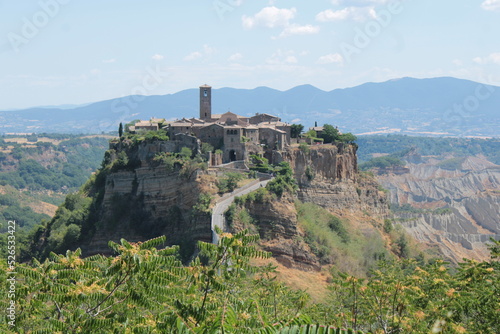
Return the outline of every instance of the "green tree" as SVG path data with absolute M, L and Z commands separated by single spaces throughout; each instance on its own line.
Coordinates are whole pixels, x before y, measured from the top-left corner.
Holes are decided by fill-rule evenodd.
M 292 124 L 291 127 L 291 138 L 298 138 L 302 132 L 304 128 L 305 127 L 301 124 Z
M 357 137 L 351 133 L 344 133 L 346 134 L 341 134 L 339 138 L 340 140 L 341 141 L 347 143 L 354 143 L 357 139 Z
M 298 188 L 297 183 L 294 177 L 293 170 L 288 162 L 281 162 L 275 169 L 276 177 L 267 184 L 266 187 L 269 191 L 275 194 L 279 197 L 283 197 L 283 194 L 288 193 L 293 194 Z
M 340 139 L 340 137 L 338 129 L 337 129 L 331 125 L 327 124 L 326 123 L 323 127 L 322 135 L 319 137 L 324 139 L 324 143 L 331 143 Z
M 179 156 L 183 159 L 190 159 L 192 157 L 193 153 L 191 149 L 187 147 L 182 147 L 181 152 L 180 150 Z
M 201 148 L 201 152 L 204 153 L 212 152 L 214 151 L 214 147 L 211 144 L 207 143 L 203 142 L 205 143 L 202 143 Z
M 120 121 L 119 128 L 118 132 L 119 134 L 120 139 L 123 135 L 123 125 Z
M 311 138 L 312 139 L 317 138 L 317 133 L 316 131 L 311 129 L 312 130 L 307 131 L 304 136 L 307 138 Z

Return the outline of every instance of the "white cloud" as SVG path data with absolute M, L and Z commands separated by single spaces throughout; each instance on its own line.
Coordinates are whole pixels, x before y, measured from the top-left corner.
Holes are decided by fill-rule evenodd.
M 202 57 L 204 55 L 200 52 L 196 51 L 197 52 L 193 52 L 183 58 L 183 60 L 188 61 L 190 61 L 198 59 Z
M 253 16 L 248 16 L 244 15 L 242 18 L 242 23 L 244 28 L 249 29 L 260 26 L 271 28 L 282 26 L 288 26 L 290 20 L 294 18 L 297 11 L 296 8 L 287 9 L 285 8 L 280 9 L 274 6 L 264 8 L 259 12 Z
M 457 66 L 463 66 L 463 62 L 462 61 L 458 59 L 454 59 L 453 61 L 452 59 L 452 64 L 456 65 Z
M 165 59 L 164 58 L 164 56 L 159 54 L 156 54 L 152 56 L 152 59 L 157 61 Z
M 330 54 L 323 56 L 319 57 L 319 58 L 317 61 L 318 64 L 326 64 L 337 63 L 342 64 L 344 61 L 343 56 L 338 53 L 333 53 L 335 54 Z
M 205 44 L 204 46 L 203 44 L 203 50 L 201 51 L 196 51 L 191 53 L 183 58 L 184 61 L 190 61 L 198 59 L 203 57 L 207 57 L 212 55 L 218 51 L 214 48 L 209 46 L 210 45 Z
M 102 60 L 103 63 L 112 63 L 116 62 L 116 59 L 112 58 L 113 59 Z
M 295 57 L 295 52 L 291 50 L 287 51 L 283 51 L 279 48 L 272 56 L 266 60 L 266 63 L 272 65 L 290 65 L 298 63 L 298 60 L 296 56 Z
M 500 11 L 500 0 L 485 0 L 481 5 L 482 8 L 489 11 Z
M 315 34 L 319 33 L 320 29 L 318 26 L 308 25 L 303 25 L 291 24 L 285 28 L 279 36 L 280 37 L 286 37 L 294 35 L 304 35 Z
M 236 53 L 232 55 L 228 58 L 228 61 L 233 62 L 235 62 L 242 59 L 243 57 L 244 56 L 240 53 Z
M 342 5 L 347 4 L 350 6 L 358 7 L 362 7 L 370 5 L 382 5 L 387 3 L 391 1 L 392 0 L 331 0 L 332 4 L 338 6 Z
M 208 46 L 210 45 L 205 44 L 203 47 L 204 54 L 207 55 L 211 55 L 215 53 L 216 51 L 216 49 L 212 47 Z
M 364 21 L 369 18 L 373 19 L 377 17 L 375 9 L 372 7 L 355 7 L 351 6 L 338 10 L 333 10 L 329 9 L 319 13 L 316 16 L 316 20 L 320 22 L 339 21 L 345 20 Z
M 478 64 L 499 64 L 500 66 L 500 52 L 498 53 L 493 53 L 485 57 L 477 57 L 473 59 L 474 62 Z
M 347 8 L 343 8 L 345 9 L 334 11 L 330 9 L 329 9 L 319 13 L 316 16 L 316 20 L 322 22 L 341 20 L 347 19 L 347 18 L 349 14 L 349 9 Z

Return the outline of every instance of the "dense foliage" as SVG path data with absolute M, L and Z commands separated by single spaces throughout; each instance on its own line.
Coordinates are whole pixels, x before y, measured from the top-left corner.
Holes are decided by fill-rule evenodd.
M 57 145 L 46 142 L 39 142 L 31 146 L 25 146 L 15 143 L 2 142 L 3 149 L 11 149 L 9 154 L 4 153 L 0 158 L 1 169 L 0 178 L 0 185 L 10 185 L 18 189 L 65 191 L 73 191 L 83 184 L 98 167 L 108 143 L 107 139 L 96 137 L 97 138 L 76 137 L 61 142 Z
M 225 193 L 234 191 L 238 186 L 238 182 L 242 180 L 244 177 L 242 174 L 234 172 L 227 172 L 229 173 L 225 173 L 225 176 L 217 179 L 216 185 L 218 189 L 219 194 L 223 194 Z
M 308 298 L 306 292 L 289 290 L 276 281 L 272 267 L 257 268 L 249 264 L 252 258 L 267 258 L 269 254 L 258 250 L 252 244 L 258 239 L 243 232 L 234 235 L 222 234 L 218 245 L 199 242 L 200 255 L 185 268 L 177 258 L 178 247 L 170 247 L 159 250 L 153 247 L 164 244 L 165 237 L 135 244 L 122 240 L 120 244 L 110 242 L 110 246 L 116 253 L 116 257 L 95 256 L 83 259 L 79 250 L 61 255 L 51 254 L 50 258 L 42 263 L 35 260 L 32 265 L 18 265 L 16 269 L 19 280 L 16 289 L 16 315 L 15 326 L 9 327 L 8 318 L 2 313 L 0 328 L 21 333 L 33 332 L 42 333 L 248 333 L 273 333 L 284 327 L 299 323 L 310 323 L 309 318 L 301 316 L 301 311 L 305 309 Z M 6 289 L 1 289 L 1 303 L 4 310 L 7 305 Z M 7 274 L 2 262 L 1 278 L 5 281 Z
M 51 219 L 48 215 L 34 212 L 30 207 L 22 205 L 16 197 L 11 194 L 0 194 L 0 222 L 6 222 L 10 220 L 16 220 L 18 226 L 23 227 L 29 228 L 35 225 L 40 223 L 44 219 Z M 0 232 L 5 232 L 4 226 L 0 226 Z
M 446 138 L 424 137 L 415 137 L 403 135 L 389 135 L 387 136 L 360 136 L 357 141 L 359 146 L 358 155 L 360 162 L 368 161 L 373 153 L 382 153 L 391 154 L 413 148 L 417 148 L 419 153 L 424 156 L 433 155 L 452 154 L 458 157 L 471 156 L 482 154 L 495 164 L 500 164 L 500 139 L 496 138 L 488 139 L 462 138 Z
M 98 167 L 108 143 L 107 139 L 100 137 L 84 137 L 76 135 L 52 134 L 27 135 L 27 141 L 36 144 L 27 144 L 18 136 L 7 136 L 0 140 L 0 149 L 4 150 L 0 155 L 0 219 L 2 223 L 0 239 L 0 254 L 4 255 L 6 251 L 7 237 L 4 233 L 6 221 L 15 220 L 17 228 L 17 247 L 24 256 L 35 255 L 30 252 L 30 241 L 44 229 L 41 225 L 45 225 L 50 218 L 47 214 L 37 213 L 47 211 L 43 209 L 47 204 L 58 205 L 62 202 L 66 193 L 78 189 Z M 78 222 L 67 229 L 68 234 L 67 241 L 71 241 L 70 235 L 77 236 L 78 232 L 75 225 L 82 224 Z M 77 216 L 74 220 L 79 221 Z
M 288 162 L 280 162 L 274 169 L 275 175 L 274 179 L 269 182 L 266 187 L 270 192 L 276 194 L 279 198 L 285 193 L 293 193 L 299 188 L 293 174 L 293 170 Z
M 301 124 L 292 124 L 291 127 L 291 138 L 299 138 L 304 128 L 305 127 Z
M 269 265 L 254 267 L 250 261 L 254 258 L 267 258 L 269 254 L 258 250 L 253 244 L 258 238 L 242 232 L 237 234 L 222 234 L 218 245 L 199 242 L 199 255 L 186 267 L 178 259 L 178 247 L 156 249 L 166 242 L 165 236 L 140 243 L 130 243 L 122 239 L 120 244 L 109 242 L 116 255 L 112 257 L 97 256 L 82 258 L 79 250 L 61 255 L 52 254 L 47 261 L 16 265 L 15 322 L 4 313 L 0 317 L 0 328 L 3 332 L 34 333 L 299 333 L 301 325 L 319 323 L 375 333 L 498 333 L 500 329 L 498 320 L 500 277 L 500 241 L 492 245 L 492 260 L 483 262 L 466 261 L 453 271 L 442 260 L 423 266 L 412 260 L 398 261 L 381 261 L 368 278 L 360 278 L 341 273 L 334 274 L 330 287 L 331 292 L 324 302 L 312 303 L 305 291 L 293 291 L 276 280 L 275 268 Z M 7 270 L 5 262 L 0 262 L 0 279 L 4 282 L 13 275 Z M 0 302 L 2 309 L 6 309 L 9 302 L 6 288 L 0 290 Z M 325 333 L 314 326 L 308 325 L 300 333 Z
M 359 165 L 359 169 L 362 170 L 368 170 L 372 168 L 378 168 L 382 169 L 394 167 L 403 167 L 405 166 L 405 162 L 394 156 L 390 155 L 388 156 L 377 157 L 370 160 Z

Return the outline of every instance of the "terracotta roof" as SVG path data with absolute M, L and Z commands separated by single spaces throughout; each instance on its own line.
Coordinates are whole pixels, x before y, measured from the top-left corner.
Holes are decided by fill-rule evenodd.
M 135 127 L 146 126 L 157 126 L 158 124 L 159 123 L 154 123 L 150 121 L 140 121 L 134 124 Z
M 207 123 L 203 124 L 204 127 L 208 127 L 216 125 L 216 126 L 225 127 L 221 124 L 219 123 L 215 123 L 215 122 L 213 123 Z

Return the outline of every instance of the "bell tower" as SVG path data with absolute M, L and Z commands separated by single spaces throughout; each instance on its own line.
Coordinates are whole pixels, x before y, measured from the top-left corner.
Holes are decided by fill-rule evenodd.
M 206 85 L 202 85 L 201 87 L 200 85 L 200 119 L 203 120 L 210 120 L 211 118 L 211 86 Z

